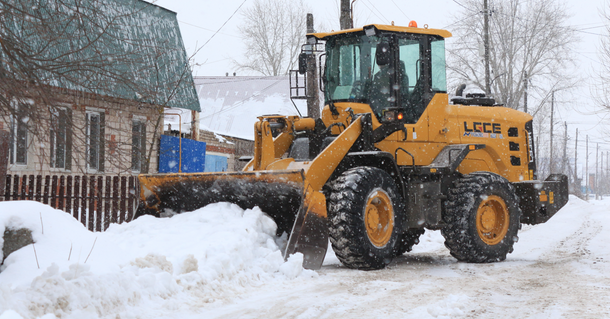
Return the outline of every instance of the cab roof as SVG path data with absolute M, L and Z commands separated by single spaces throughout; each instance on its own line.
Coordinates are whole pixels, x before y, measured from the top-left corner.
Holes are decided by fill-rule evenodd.
M 448 38 L 452 36 L 452 35 L 449 31 L 440 29 L 434 29 L 411 27 L 396 26 L 392 25 L 371 24 L 360 28 L 356 28 L 337 31 L 317 33 L 313 33 L 307 34 L 308 37 L 312 36 L 320 40 L 325 40 L 329 37 L 337 35 L 357 32 L 364 31 L 364 28 L 368 27 L 373 26 L 377 29 L 383 31 L 387 31 L 401 33 L 409 33 L 422 34 L 435 35 L 439 36 L 443 38 Z

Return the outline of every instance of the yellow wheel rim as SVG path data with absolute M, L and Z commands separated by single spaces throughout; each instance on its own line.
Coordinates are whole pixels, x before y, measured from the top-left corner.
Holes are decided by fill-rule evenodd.
M 372 244 L 377 247 L 384 247 L 389 242 L 392 235 L 394 224 L 394 215 L 392 203 L 387 193 L 381 190 L 376 190 L 368 197 L 365 209 L 365 226 L 368 237 Z
M 495 195 L 491 195 L 484 199 L 480 204 L 477 211 L 476 220 L 477 229 L 479 236 L 486 245 L 495 245 L 501 242 L 507 234 L 509 223 L 509 213 L 506 205 L 503 199 Z

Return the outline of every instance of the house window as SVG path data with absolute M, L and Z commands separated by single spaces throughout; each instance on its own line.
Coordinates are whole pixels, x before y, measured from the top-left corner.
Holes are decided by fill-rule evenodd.
M 71 114 L 70 110 L 64 109 L 59 109 L 51 112 L 50 143 L 50 153 L 51 157 L 50 164 L 52 168 L 71 169 L 71 148 L 72 144 L 71 127 Z
M 16 115 L 11 116 L 9 159 L 10 164 L 27 165 L 28 132 L 28 123 L 29 119 L 26 114 L 29 105 L 25 104 L 20 104 L 18 108 L 16 108 Z
M 134 119 L 132 123 L 132 170 L 135 172 L 142 172 L 146 171 L 145 165 L 146 147 L 146 128 L 145 121 L 143 120 Z
M 86 130 L 87 136 L 86 140 L 87 144 L 87 169 L 94 171 L 104 171 L 104 145 L 103 141 L 104 131 L 104 113 L 92 112 L 87 112 L 87 117 Z

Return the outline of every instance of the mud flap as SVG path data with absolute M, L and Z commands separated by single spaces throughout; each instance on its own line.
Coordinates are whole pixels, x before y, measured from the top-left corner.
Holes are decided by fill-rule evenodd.
M 326 202 L 325 197 L 321 192 L 314 191 L 308 186 L 303 204 L 300 208 L 295 221 L 284 255 L 286 260 L 292 254 L 299 252 L 304 255 L 303 268 L 316 270 L 321 268 L 328 246 L 328 224 L 326 212 Z
M 544 182 L 540 181 L 529 181 L 513 183 L 516 189 L 516 193 L 520 200 L 520 207 L 522 211 L 521 222 L 526 224 L 530 224 L 534 225 L 546 222 L 566 204 L 569 198 L 568 185 L 568 179 L 566 175 L 560 174 L 552 174 Z

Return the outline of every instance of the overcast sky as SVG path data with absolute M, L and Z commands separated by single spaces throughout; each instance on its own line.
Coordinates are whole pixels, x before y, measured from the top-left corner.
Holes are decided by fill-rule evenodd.
M 242 14 L 243 10 L 252 5 L 255 0 L 223 0 L 219 1 L 203 0 L 155 0 L 154 3 L 177 13 L 178 18 L 187 53 L 191 54 L 202 46 L 195 59 L 201 66 L 195 68 L 195 75 L 222 75 L 236 71 L 231 60 L 241 60 L 245 54 L 238 28 L 243 19 Z M 427 23 L 430 28 L 446 28 L 451 32 L 451 24 L 454 20 L 454 14 L 464 9 L 456 2 L 448 0 L 407 1 L 403 0 L 355 0 L 355 27 L 371 23 L 389 24 L 393 21 L 398 25 L 408 25 L 409 21 L 416 20 L 420 27 Z M 577 33 L 583 41 L 578 53 L 583 60 L 583 67 L 590 68 L 592 63 L 596 63 L 597 59 L 595 51 L 600 39 L 595 34 L 603 34 L 602 21 L 599 15 L 599 10 L 604 7 L 604 0 L 571 0 L 567 2 L 568 11 L 574 15 L 566 24 L 584 31 Z M 339 29 L 339 0 L 302 0 L 310 8 L 314 16 L 316 26 L 322 25 L 327 29 Z M 222 29 L 212 38 L 215 32 Z M 490 0 L 490 7 L 494 2 Z
M 251 75 L 235 69 L 232 60 L 242 60 L 246 53 L 238 27 L 243 21 L 242 11 L 252 5 L 255 0 L 222 0 L 218 1 L 206 0 L 149 0 L 160 6 L 176 12 L 187 52 L 190 56 L 200 47 L 194 61 L 199 65 L 194 68 L 194 76 L 210 76 L 236 72 L 240 75 Z M 408 25 L 409 21 L 416 20 L 420 27 L 427 23 L 429 27 L 451 30 L 451 23 L 455 20 L 454 15 L 465 9 L 459 5 L 460 0 L 428 0 L 424 1 L 386 0 L 355 0 L 355 27 L 373 23 L 390 24 L 393 20 L 396 25 Z M 580 76 L 587 79 L 600 68 L 597 50 L 600 44 L 601 35 L 606 37 L 599 11 L 609 5 L 603 0 L 566 0 L 568 11 L 574 16 L 564 24 L 579 30 L 576 34 L 580 43 L 577 50 Z M 602 118 L 608 114 L 588 114 L 596 111 L 595 102 L 591 99 L 590 84 L 585 83 L 570 96 L 557 98 L 570 101 L 569 105 L 557 106 L 556 117 L 559 121 L 568 121 L 570 135 L 574 135 L 573 130 L 578 126 L 582 138 L 587 134 L 595 135 L 598 141 L 602 139 L 601 131 L 603 125 L 599 124 Z M 339 29 L 339 0 L 302 0 L 313 12 L 316 27 L 322 25 L 326 30 Z M 452 38 L 447 41 L 449 45 L 456 38 Z M 491 8 L 494 0 L 489 0 Z M 610 142 L 605 148 L 610 150 Z M 573 113 L 577 109 L 581 113 Z

